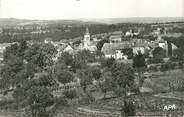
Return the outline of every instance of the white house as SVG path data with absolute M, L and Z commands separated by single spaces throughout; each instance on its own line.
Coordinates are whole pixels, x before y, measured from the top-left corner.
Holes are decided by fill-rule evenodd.
M 133 36 L 133 33 L 131 32 L 126 32 L 125 35 L 126 36 L 128 37 Z
M 74 51 L 73 50 L 73 49 L 69 44 L 64 50 L 64 52 Z
M 137 52 L 141 52 L 143 55 L 145 52 L 145 47 L 138 46 L 136 47 L 131 48 L 133 49 L 133 54 L 135 55 L 139 53 Z
M 66 48 L 64 48 L 63 52 L 68 52 L 70 54 L 74 54 L 74 49 L 69 45 L 68 44 Z
M 45 38 L 44 43 L 52 43 L 52 38 Z

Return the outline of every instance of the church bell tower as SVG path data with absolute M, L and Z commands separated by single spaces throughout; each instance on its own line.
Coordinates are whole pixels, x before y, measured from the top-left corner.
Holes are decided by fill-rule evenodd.
M 86 47 L 90 45 L 90 35 L 88 27 L 86 27 L 86 31 L 84 37 L 84 47 Z

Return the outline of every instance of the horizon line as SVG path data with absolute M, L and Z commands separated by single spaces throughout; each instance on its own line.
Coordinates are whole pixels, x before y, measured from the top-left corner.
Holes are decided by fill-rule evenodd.
M 169 17 L 162 16 L 164 17 L 160 16 L 148 17 L 137 16 L 133 17 L 135 16 L 131 17 L 113 17 L 99 18 L 52 18 L 54 19 L 50 18 L 49 19 L 47 18 L 43 19 L 45 18 L 25 18 L 11 17 L 0 17 L 0 19 L 12 19 L 27 20 L 46 20 L 44 21 L 50 20 L 54 20 L 52 21 L 56 20 L 54 21 L 61 20 L 97 20 L 112 19 L 131 19 L 138 18 L 136 19 L 143 18 L 184 18 L 184 16 L 167 16 Z

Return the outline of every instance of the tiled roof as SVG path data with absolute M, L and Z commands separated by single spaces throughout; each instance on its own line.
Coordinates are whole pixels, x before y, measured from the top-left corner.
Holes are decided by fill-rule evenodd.
M 97 49 L 97 47 L 95 46 L 88 46 L 86 49 L 92 52 L 96 51 Z
M 118 37 L 118 39 L 122 37 L 121 35 L 112 35 L 110 36 L 110 40 L 113 39 L 117 39 Z
M 131 45 L 133 44 L 129 43 L 125 42 L 127 43 L 104 43 L 104 44 L 102 48 L 102 52 L 105 52 L 103 53 L 108 55 L 111 54 L 115 54 L 116 52 L 116 50 L 121 50 L 126 48 L 130 48 L 133 46 Z
M 113 31 L 115 32 L 110 32 L 110 34 L 117 35 L 121 35 L 122 33 L 122 31 Z

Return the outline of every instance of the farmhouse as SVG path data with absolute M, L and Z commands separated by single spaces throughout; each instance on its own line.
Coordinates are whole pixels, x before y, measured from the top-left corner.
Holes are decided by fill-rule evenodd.
M 64 48 L 63 52 L 67 52 L 72 55 L 74 54 L 74 49 L 69 45 L 68 44 L 66 48 Z
M 132 46 L 132 44 L 127 42 L 122 42 L 124 43 L 105 43 L 102 48 L 102 52 L 104 53 L 106 59 L 107 58 L 112 58 L 110 57 L 117 59 L 127 59 L 127 55 L 126 55 L 121 51 L 124 49 L 131 48 Z
M 176 45 L 172 43 L 169 43 L 163 39 L 162 40 L 162 36 L 158 36 L 157 40 L 155 42 L 158 46 L 159 47 L 164 48 L 162 49 L 166 50 L 167 54 L 166 52 L 167 55 L 173 56 L 173 51 L 177 49 L 178 49 Z
M 109 39 L 110 41 L 110 42 L 114 43 L 115 42 L 121 42 L 122 41 L 122 37 L 121 39 L 122 35 L 111 35 Z
M 48 38 L 50 37 L 46 38 L 45 37 L 44 43 L 52 43 L 52 41 L 53 43 L 52 38 Z
M 132 47 L 133 51 L 134 56 L 135 55 L 139 53 L 137 52 L 141 52 L 143 55 L 145 52 L 145 47 L 143 46 L 134 46 L 136 47 Z

